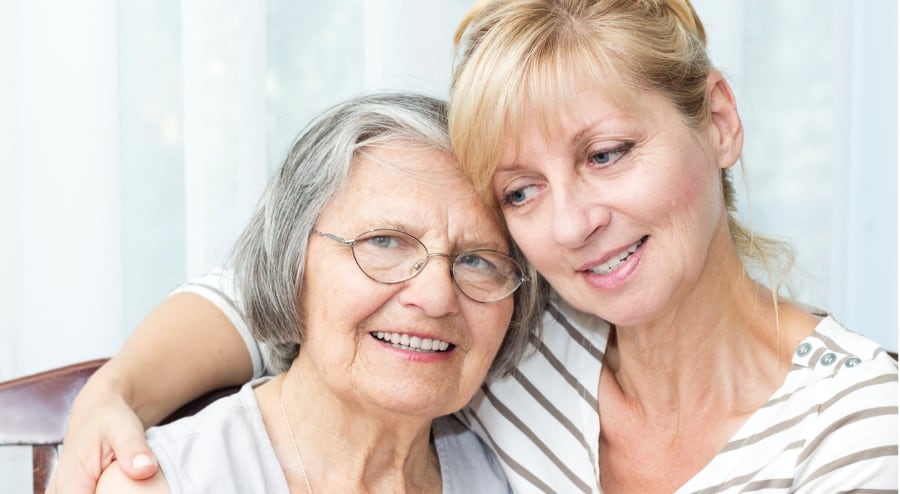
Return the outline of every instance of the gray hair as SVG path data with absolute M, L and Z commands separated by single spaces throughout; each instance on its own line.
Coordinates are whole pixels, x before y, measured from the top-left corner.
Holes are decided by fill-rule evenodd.
M 278 172 L 272 178 L 250 222 L 238 239 L 231 258 L 242 310 L 255 338 L 265 349 L 267 368 L 275 372 L 286 370 L 297 355 L 306 334 L 298 299 L 302 286 L 308 239 L 323 209 L 345 184 L 357 156 L 366 147 L 394 143 L 419 147 L 453 156 L 448 134 L 446 102 L 416 94 L 389 93 L 363 96 L 339 104 L 327 110 L 307 125 L 295 142 Z M 515 305 L 514 315 L 503 343 L 490 371 L 492 376 L 507 375 L 515 366 L 527 348 L 530 332 L 538 331 L 547 288 L 510 240 L 512 256 L 524 267 L 532 282 L 524 284 L 514 295 Z

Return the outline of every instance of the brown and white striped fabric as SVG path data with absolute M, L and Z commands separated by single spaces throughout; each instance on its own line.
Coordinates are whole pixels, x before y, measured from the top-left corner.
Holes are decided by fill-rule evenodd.
M 827 316 L 797 349 L 786 382 L 703 470 L 679 490 L 678 494 L 751 492 L 828 494 L 844 492 L 875 493 L 898 492 L 897 364 L 877 344 L 840 326 L 833 318 Z M 512 377 L 482 387 L 469 406 L 458 414 L 499 456 L 515 492 L 600 493 L 596 457 L 600 427 L 596 392 L 609 333 L 608 323 L 574 310 L 555 296 L 545 314 L 542 338 L 531 342 L 535 352 L 519 366 Z M 265 374 L 265 350 L 258 347 L 237 310 L 239 298 L 227 269 L 193 280 L 175 291 L 190 291 L 210 300 L 222 310 L 242 336 L 253 359 L 255 378 Z
M 680 493 L 779 493 L 898 492 L 897 363 L 875 343 L 842 327 L 831 317 L 826 317 L 794 353 L 793 366 L 781 388 L 750 418 L 727 445 L 704 469 L 676 492 Z M 596 457 L 600 427 L 596 391 L 609 332 L 607 323 L 576 311 L 555 297 L 545 315 L 542 339 L 531 342 L 535 350 L 511 377 L 486 385 L 459 416 L 497 452 L 515 492 L 600 493 Z

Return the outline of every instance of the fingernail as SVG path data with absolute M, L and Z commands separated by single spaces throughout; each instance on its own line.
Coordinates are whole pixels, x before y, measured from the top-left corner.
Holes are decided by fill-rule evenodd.
M 154 464 L 152 460 L 148 455 L 144 454 L 136 455 L 132 461 L 132 467 L 136 469 L 145 467 L 150 466 Z

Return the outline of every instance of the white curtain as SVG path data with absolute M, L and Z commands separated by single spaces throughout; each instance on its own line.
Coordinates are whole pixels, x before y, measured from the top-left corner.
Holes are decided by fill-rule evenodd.
M 897 164 L 898 145 L 897 108 L 898 10 L 896 0 L 790 0 L 746 0 L 742 1 L 694 0 L 694 4 L 707 27 L 712 57 L 733 82 L 745 128 L 744 168 L 736 173 L 748 182 L 740 186 L 743 218 L 757 231 L 791 241 L 798 253 L 791 280 L 795 295 L 800 301 L 828 310 L 849 327 L 872 338 L 891 349 L 897 350 L 898 295 Z
M 81 0 L 0 0 L 0 232 L 0 379 L 113 353 L 137 322 L 178 283 L 219 264 L 252 209 L 268 177 L 303 124 L 324 107 L 352 95 L 378 88 L 409 89 L 445 96 L 448 82 L 452 32 L 469 2 L 420 2 L 413 0 L 342 1 L 252 0 Z M 743 215 L 758 230 L 791 240 L 800 251 L 793 284 L 800 300 L 829 309 L 848 325 L 895 349 L 897 334 L 897 5 L 891 0 L 843 0 L 743 1 L 697 0 L 696 6 L 707 26 L 713 58 L 734 83 L 746 128 Z
M 177 284 L 218 264 L 242 227 L 264 185 L 298 131 L 313 114 L 339 100 L 376 88 L 409 89 L 445 97 L 449 78 L 452 32 L 471 0 L 428 2 L 413 0 L 339 0 L 328 2 L 292 0 L 0 0 L 0 380 L 114 353 L 137 322 Z M 733 81 L 746 129 L 742 216 L 759 231 L 788 239 L 799 248 L 794 284 L 799 299 L 832 310 L 842 322 L 893 349 L 897 348 L 897 8 L 895 0 L 696 0 L 696 7 L 707 26 L 713 59 Z M 28 483 L 0 457 L 0 478 Z
M 152 0 L 128 1 L 1 0 L 0 5 L 0 145 L 0 250 L 0 379 L 113 353 L 140 318 L 176 284 L 219 263 L 249 214 L 267 178 L 302 125 L 317 111 L 346 97 L 377 88 L 412 89 L 442 96 L 447 92 L 452 32 L 469 1 L 437 3 L 399 0 L 321 2 L 281 0 Z M 760 231 L 787 238 L 799 248 L 794 284 L 799 299 L 827 308 L 852 327 L 895 349 L 897 321 L 897 6 L 892 0 L 845 0 L 741 1 L 697 0 L 696 6 L 707 26 L 714 60 L 733 81 L 747 129 L 743 215 Z

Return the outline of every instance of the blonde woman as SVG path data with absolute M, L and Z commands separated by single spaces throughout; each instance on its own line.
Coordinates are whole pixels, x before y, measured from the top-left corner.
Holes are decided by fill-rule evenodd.
M 827 311 L 805 307 L 778 295 L 778 282 L 784 275 L 783 248 L 743 228 L 737 220 L 729 170 L 740 157 L 744 135 L 735 100 L 727 81 L 709 62 L 702 23 L 687 0 L 499 0 L 478 2 L 457 32 L 461 51 L 451 96 L 451 137 L 459 159 L 485 197 L 498 203 L 515 242 L 554 289 L 553 320 L 568 331 L 547 326 L 542 343 L 554 357 L 531 358 L 519 365 L 517 379 L 490 387 L 490 399 L 476 401 L 464 412 L 503 458 L 526 443 L 535 446 L 505 462 L 516 491 L 549 490 L 597 492 L 885 492 L 897 490 L 897 364 L 877 344 L 842 327 Z M 757 263 L 768 276 L 755 281 L 745 263 Z

